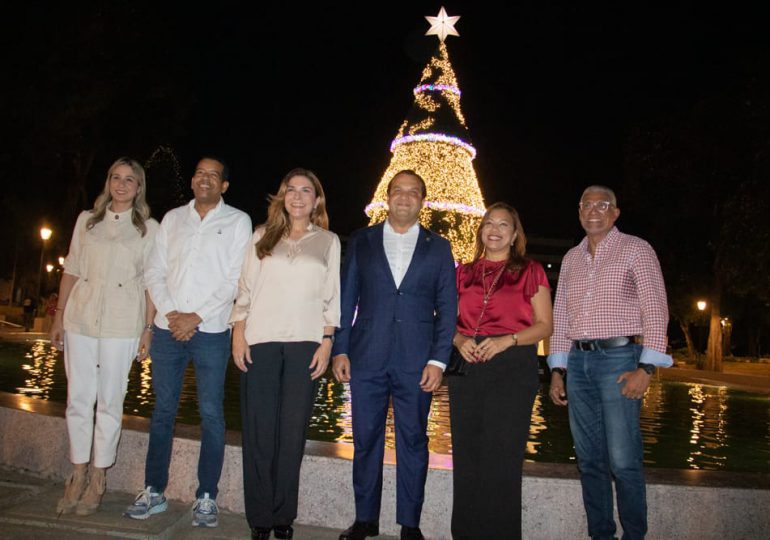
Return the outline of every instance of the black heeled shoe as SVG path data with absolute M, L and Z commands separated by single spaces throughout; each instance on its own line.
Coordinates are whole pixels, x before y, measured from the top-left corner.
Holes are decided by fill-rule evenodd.
M 293 529 L 291 525 L 287 525 L 285 526 L 274 526 L 273 530 L 275 539 L 284 540 L 291 540 L 293 537 Z
M 271 529 L 269 528 L 255 527 L 251 529 L 251 536 L 252 540 L 269 540 L 270 538 Z

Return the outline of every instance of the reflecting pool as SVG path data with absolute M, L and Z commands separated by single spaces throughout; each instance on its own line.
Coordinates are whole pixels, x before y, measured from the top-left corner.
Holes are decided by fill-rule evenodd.
M 770 473 L 770 396 L 699 384 L 654 380 L 643 402 L 641 421 L 645 446 L 645 463 L 650 466 L 668 468 L 743 471 Z M 14 343 L 0 341 L 0 391 L 62 403 L 66 402 L 66 379 L 61 355 L 45 341 Z M 570 463 L 575 460 L 566 411 L 549 402 L 547 385 L 543 385 L 535 399 L 526 458 L 533 461 Z M 349 391 L 347 385 L 337 384 L 329 374 L 321 379 L 308 438 L 321 441 L 352 442 Z M 153 405 L 150 362 L 132 366 L 124 411 L 128 414 L 150 417 Z M 451 443 L 447 388 L 443 386 L 435 393 L 429 423 L 430 451 L 450 455 Z M 232 363 L 228 368 L 225 398 L 225 413 L 228 429 L 240 430 L 238 372 Z M 179 422 L 198 424 L 194 375 L 191 366 L 187 372 L 178 415 Z M 386 431 L 386 445 L 394 447 L 393 418 L 389 413 Z

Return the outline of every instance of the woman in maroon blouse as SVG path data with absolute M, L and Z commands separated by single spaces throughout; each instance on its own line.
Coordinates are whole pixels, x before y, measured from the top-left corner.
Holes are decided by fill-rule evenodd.
M 552 334 L 552 309 L 549 285 L 542 265 L 525 257 L 526 238 L 517 211 L 505 203 L 495 203 L 489 207 L 477 231 L 474 261 L 457 267 L 457 285 L 459 297 L 459 314 L 454 344 L 468 364 L 464 376 L 450 377 L 449 382 L 453 460 L 454 495 L 451 533 L 455 539 L 498 538 L 521 538 L 521 473 L 532 408 L 539 381 L 536 343 Z

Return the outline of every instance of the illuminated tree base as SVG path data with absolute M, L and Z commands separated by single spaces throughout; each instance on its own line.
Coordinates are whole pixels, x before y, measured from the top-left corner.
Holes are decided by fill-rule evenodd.
M 407 169 L 414 170 L 424 178 L 427 188 L 426 206 L 421 213 L 420 220 L 424 226 L 445 237 L 451 242 L 455 260 L 465 262 L 472 258 L 476 231 L 484 212 L 484 203 L 468 153 L 461 147 L 450 143 L 420 141 L 399 145 L 394 149 L 393 157 L 376 190 L 372 202 L 366 209 L 371 224 L 379 223 L 386 218 L 387 184 L 397 172 Z

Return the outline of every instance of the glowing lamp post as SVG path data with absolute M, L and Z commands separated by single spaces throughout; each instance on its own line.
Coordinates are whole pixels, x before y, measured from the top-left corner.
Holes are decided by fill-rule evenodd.
M 703 344 L 703 324 L 698 324 L 698 347 L 696 351 L 696 367 L 699 369 L 703 369 L 703 362 L 700 350 Z M 702 316 L 705 311 L 707 307 L 707 302 L 704 300 L 699 300 L 696 302 L 696 306 Z
M 42 241 L 40 258 L 38 279 L 37 286 L 37 297 L 39 302 L 41 296 L 41 288 L 42 280 L 43 264 L 46 241 L 50 239 L 53 231 L 49 228 L 45 227 L 42 227 L 39 232 Z

